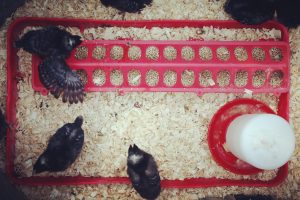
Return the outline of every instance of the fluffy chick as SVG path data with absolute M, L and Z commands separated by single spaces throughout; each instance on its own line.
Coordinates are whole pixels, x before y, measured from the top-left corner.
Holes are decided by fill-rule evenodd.
M 276 0 L 227 0 L 224 7 L 225 11 L 232 16 L 232 18 L 244 24 L 254 25 L 263 23 L 269 20 L 273 19 L 275 12 L 275 6 Z
M 140 12 L 146 5 L 150 5 L 152 2 L 152 0 L 101 0 L 102 4 L 106 6 L 110 6 L 119 10 L 123 12 L 127 12 L 132 13 Z
M 40 155 L 33 168 L 33 175 L 39 173 L 46 171 L 53 172 L 63 171 L 67 169 L 76 159 L 80 153 L 84 142 L 84 132 L 81 127 L 83 122 L 83 116 L 78 116 L 73 123 L 68 123 L 61 127 L 56 132 L 50 139 L 46 150 Z
M 38 67 L 39 77 L 41 82 L 47 90 L 48 89 L 57 99 L 61 94 L 63 102 L 69 101 L 72 105 L 72 103 L 78 103 L 78 101 L 83 102 L 84 94 L 84 85 L 81 80 L 79 76 L 74 72 L 73 72 L 62 57 L 52 56 L 46 58 L 40 63 Z
M 0 111 L 0 140 L 5 136 L 7 128 L 8 128 L 8 126 L 5 120 L 5 118 L 1 110 Z
M 300 25 L 300 1 L 298 0 L 278 0 L 277 6 L 276 7 L 277 17 L 278 21 L 282 23 L 286 26 L 290 28 L 294 28 Z
M 32 30 L 24 34 L 20 39 L 15 42 L 15 48 L 22 48 L 30 53 L 36 54 L 43 58 L 52 55 L 56 55 L 65 58 L 69 57 L 72 50 L 76 47 L 81 44 L 81 36 L 73 35 L 68 32 L 57 27 L 49 26 L 38 30 Z
M 144 198 L 147 199 L 154 199 L 158 197 L 161 191 L 160 178 L 157 165 L 152 155 L 149 154 L 140 149 L 134 144 L 135 145 L 129 147 L 128 151 L 127 166 L 127 172 L 135 190 Z

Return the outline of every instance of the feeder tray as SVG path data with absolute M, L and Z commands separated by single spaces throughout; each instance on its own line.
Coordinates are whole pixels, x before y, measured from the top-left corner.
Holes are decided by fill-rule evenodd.
M 14 183 L 39 186 L 46 185 L 110 184 L 130 184 L 128 177 L 84 177 L 80 176 L 72 177 L 61 176 L 57 177 L 35 177 L 19 178 L 14 173 L 15 143 L 16 128 L 18 120 L 16 116 L 16 104 L 18 96 L 17 81 L 22 75 L 17 70 L 18 62 L 17 49 L 12 46 L 25 27 L 36 27 L 52 25 L 56 26 L 77 27 L 83 32 L 85 28 L 102 27 L 121 27 L 150 28 L 154 27 L 169 28 L 180 28 L 184 27 L 197 28 L 208 26 L 219 28 L 259 28 L 278 29 L 282 36 L 280 41 L 258 41 L 254 42 L 240 41 L 198 41 L 194 40 L 178 41 L 171 40 L 163 41 L 122 39 L 118 40 L 100 40 L 84 41 L 77 49 L 72 52 L 67 64 L 74 70 L 78 70 L 80 74 L 86 76 L 85 92 L 101 92 L 117 91 L 121 93 L 130 92 L 193 92 L 198 94 L 209 93 L 243 93 L 246 89 L 256 93 L 273 93 L 279 96 L 277 114 L 288 120 L 289 115 L 289 95 L 290 85 L 289 62 L 289 43 L 287 30 L 281 25 L 275 22 L 270 22 L 257 26 L 246 26 L 234 21 L 189 21 L 185 20 L 123 21 L 44 18 L 21 18 L 14 21 L 9 28 L 7 36 L 7 121 L 13 127 L 8 130 L 6 150 L 6 166 L 7 174 Z M 203 177 L 180 180 L 162 180 L 162 188 L 186 188 L 232 186 L 268 187 L 278 185 L 287 177 L 288 169 L 286 165 L 279 169 L 277 175 L 274 179 L 266 181 L 251 179 L 243 180 L 208 178 Z M 37 68 L 40 61 L 38 57 L 32 55 L 32 86 L 35 91 L 47 94 L 48 92 L 42 85 L 38 77 L 38 72 Z M 259 71 L 264 74 L 265 80 L 261 85 L 257 86 L 252 83 Z M 272 79 L 274 73 L 282 74 L 280 84 L 274 85 Z M 239 85 L 236 79 L 246 76 L 248 80 Z M 220 79 L 223 75 L 228 76 L 230 80 L 225 83 Z

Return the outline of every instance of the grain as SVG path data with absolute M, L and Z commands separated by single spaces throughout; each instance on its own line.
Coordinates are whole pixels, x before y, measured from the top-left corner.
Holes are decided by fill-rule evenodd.
M 146 75 L 146 82 L 148 86 L 152 86 L 152 87 L 157 85 L 159 80 L 159 73 L 157 71 L 153 70 L 149 70 Z
M 88 78 L 87 73 L 85 70 L 76 70 L 76 72 L 80 79 L 84 85 L 88 82 Z
M 190 47 L 186 46 L 182 48 L 181 52 L 181 56 L 184 60 L 189 61 L 193 60 L 195 57 L 194 49 Z
M 88 54 L 88 48 L 84 46 L 81 46 L 76 48 L 75 58 L 79 60 L 82 60 L 87 58 Z
M 226 47 L 219 47 L 217 50 L 217 55 L 218 59 L 222 61 L 226 61 L 229 60 L 230 56 L 230 53 Z
M 206 61 L 208 61 L 212 59 L 212 50 L 208 47 L 201 47 L 199 50 L 199 55 L 201 60 Z
M 258 70 L 254 72 L 252 79 L 252 84 L 253 86 L 258 88 L 263 86 L 264 84 L 266 79 L 266 75 L 264 71 L 262 70 Z
M 97 46 L 97 47 L 93 49 L 93 53 L 92 54 L 93 58 L 99 60 L 103 59 L 106 55 L 106 48 L 103 46 Z
M 219 71 L 217 77 L 217 82 L 220 87 L 225 87 L 229 85 L 230 81 L 230 72 L 227 70 L 221 70 L 223 71 Z
M 237 72 L 236 71 L 235 78 L 235 85 L 238 87 L 243 87 L 247 84 L 248 80 L 248 72 L 246 71 L 241 70 Z
M 284 75 L 282 71 L 281 70 L 277 70 L 273 72 L 272 73 L 270 77 L 270 85 L 273 87 L 277 87 L 281 86 L 283 79 Z
M 159 52 L 158 48 L 154 46 L 151 46 L 147 48 L 146 53 L 146 57 L 150 60 L 157 60 L 159 57 Z
M 123 58 L 124 52 L 123 48 L 120 46 L 114 45 L 116 46 L 113 46 L 110 52 L 110 57 L 114 60 L 121 60 Z
M 257 61 L 264 61 L 265 59 L 265 52 L 262 48 L 256 47 L 252 50 L 252 57 Z
M 115 70 L 112 70 L 110 74 L 110 78 L 111 84 L 115 86 L 119 86 L 123 84 L 123 75 L 121 71 L 119 70 L 113 69 Z
M 248 59 L 248 55 L 246 49 L 242 47 L 237 47 L 236 49 L 235 47 L 234 54 L 235 56 L 238 61 L 246 61 Z
M 93 76 L 93 83 L 98 86 L 101 86 L 105 84 L 106 80 L 106 76 L 104 71 L 99 69 L 95 70 L 94 69 Z
M 281 61 L 283 58 L 282 52 L 280 48 L 272 47 L 269 51 L 270 55 L 272 60 L 277 61 Z
M 128 52 L 128 56 L 130 60 L 137 60 L 141 58 L 141 49 L 137 46 L 130 46 Z
M 168 70 L 168 72 L 167 70 L 164 74 L 164 78 L 163 80 L 165 84 L 165 85 L 171 87 L 175 85 L 177 81 L 177 75 L 175 71 Z
M 163 53 L 164 57 L 168 60 L 171 61 L 175 59 L 176 59 L 177 55 L 177 51 L 174 47 L 170 46 L 168 46 L 164 49 Z

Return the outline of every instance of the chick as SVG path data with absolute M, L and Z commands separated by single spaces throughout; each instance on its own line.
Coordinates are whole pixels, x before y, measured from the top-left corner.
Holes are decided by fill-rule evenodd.
M 0 111 L 0 140 L 5 136 L 6 132 L 8 126 L 5 120 L 4 114 L 3 116 L 1 109 Z
M 33 175 L 39 173 L 46 171 L 53 172 L 63 171 L 67 169 L 76 159 L 80 153 L 84 142 L 84 132 L 81 127 L 83 122 L 83 116 L 78 116 L 73 123 L 68 123 L 61 127 L 56 132 L 50 139 L 46 150 L 40 155 L 33 168 Z
M 146 5 L 150 5 L 152 2 L 152 0 L 101 0 L 102 4 L 106 6 L 110 6 L 119 10 L 123 12 L 127 12 L 132 13 L 140 12 Z
M 278 0 L 277 7 L 276 6 L 277 17 L 278 21 L 282 23 L 286 26 L 290 28 L 294 28 L 300 25 L 300 1 L 298 0 Z
M 244 24 L 254 25 L 256 24 L 260 24 L 269 20 L 273 19 L 275 12 L 275 6 L 276 0 L 227 0 L 224 7 L 225 11 L 232 16 L 232 18 Z
M 72 105 L 72 103 L 78 103 L 78 101 L 83 102 L 84 92 L 84 85 L 79 77 L 76 73 L 72 71 L 63 58 L 55 56 L 51 56 L 46 58 L 40 63 L 38 67 L 39 77 L 41 82 L 47 90 L 48 89 L 57 99 L 61 94 L 63 102 L 69 101 Z
M 21 39 L 17 40 L 15 43 L 15 48 L 22 48 L 30 53 L 36 54 L 43 58 L 52 55 L 56 55 L 64 58 L 68 58 L 72 50 L 77 46 L 81 44 L 81 36 L 73 35 L 68 32 L 57 27 L 49 26 L 38 30 L 34 30 L 30 31 L 23 35 Z
M 158 197 L 160 193 L 161 189 L 160 180 L 160 176 L 158 170 L 157 165 L 152 155 L 149 154 L 140 149 L 134 144 L 135 145 L 129 147 L 128 151 L 127 166 L 127 172 L 135 190 L 144 198 L 147 199 L 154 199 Z

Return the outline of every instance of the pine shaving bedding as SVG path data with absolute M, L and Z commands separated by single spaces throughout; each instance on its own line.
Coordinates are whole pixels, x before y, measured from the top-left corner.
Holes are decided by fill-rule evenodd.
M 218 29 L 211 26 L 205 26 L 202 28 L 192 28 L 188 27 L 182 28 L 166 28 L 154 27 L 150 29 L 144 28 L 137 28 L 107 27 L 89 28 L 84 30 L 83 35 L 79 29 L 74 27 L 69 27 L 65 29 L 71 32 L 71 33 L 80 35 L 86 39 L 100 39 L 111 40 L 121 38 L 130 38 L 138 40 L 185 40 L 192 39 L 215 40 L 219 40 L 252 41 L 256 41 L 262 39 L 264 40 L 271 39 L 277 40 L 282 37 L 280 31 L 276 29 L 265 29 L 267 28 L 259 29 L 244 28 L 242 29 L 228 29 L 226 28 Z
M 77 0 L 67 1 L 63 0 L 51 1 L 26 1 L 24 7 L 18 9 L 12 18 L 0 29 L 0 101 L 2 110 L 4 110 L 6 103 L 6 36 L 8 25 L 14 18 L 28 16 L 51 17 L 87 18 L 98 19 L 121 20 L 186 19 L 190 19 L 205 20 L 209 19 L 218 20 L 225 20 L 231 18 L 224 12 L 223 7 L 225 0 L 176 0 L 166 1 L 154 0 L 152 6 L 144 9 L 141 14 L 121 13 L 116 9 L 104 7 L 98 0 Z M 247 187 L 221 187 L 186 189 L 163 189 L 158 199 L 191 199 L 195 200 L 212 197 L 221 197 L 216 199 L 222 199 L 225 195 L 242 193 L 245 194 L 269 194 L 280 199 L 297 200 L 300 198 L 300 190 L 299 186 L 300 180 L 300 145 L 297 145 L 293 156 L 289 164 L 289 175 L 285 182 L 278 186 L 273 188 Z M 61 187 L 53 186 L 34 187 L 22 186 L 19 187 L 26 195 L 28 199 L 35 200 L 64 200 L 68 199 L 72 200 L 121 199 L 142 199 L 130 185 L 118 185 L 95 185 L 65 186 Z M 291 69 L 290 122 L 293 127 L 294 126 L 297 142 L 300 138 L 300 72 L 300 27 L 298 28 L 289 30 L 290 37 L 291 57 Z M 5 156 L 0 156 L 0 167 L 4 172 L 4 164 Z M 4 139 L 0 145 L 1 155 L 5 155 Z M 151 76 L 156 77 L 154 70 Z M 226 35 L 221 37 L 232 37 Z M 250 33 L 248 36 L 252 37 Z
M 22 177 L 31 176 L 33 164 L 46 147 L 48 139 L 60 127 L 65 123 L 72 122 L 78 114 L 84 117 L 85 142 L 82 153 L 72 166 L 67 171 L 56 173 L 43 173 L 38 176 L 74 176 L 78 175 L 96 177 L 119 177 L 126 176 L 126 158 L 129 145 L 134 143 L 152 154 L 157 161 L 162 179 L 179 179 L 201 177 L 212 177 L 238 179 L 247 179 L 251 178 L 263 180 L 269 180 L 275 178 L 277 170 L 269 171 L 250 176 L 244 176 L 236 175 L 225 170 L 214 162 L 207 144 L 207 131 L 209 123 L 213 115 L 221 106 L 230 101 L 248 94 L 206 94 L 200 97 L 192 93 L 129 93 L 124 96 L 120 96 L 116 93 L 88 93 L 83 104 L 73 105 L 65 104 L 50 95 L 44 96 L 34 92 L 31 86 L 31 54 L 19 49 L 19 70 L 25 74 L 24 81 L 18 84 L 19 94 L 19 99 L 17 103 L 17 118 L 19 122 L 16 138 L 15 172 Z M 100 28 L 87 29 L 83 32 L 94 33 L 92 39 L 114 39 L 120 37 L 128 37 L 127 33 L 135 33 L 129 36 L 138 39 L 161 39 L 168 31 L 171 36 L 164 39 L 176 39 L 185 40 L 196 36 L 200 29 L 188 28 L 165 29 L 161 28 L 144 29 L 111 27 L 106 29 Z M 248 31 L 255 34 L 248 40 L 270 39 L 277 39 L 274 30 L 239 29 L 235 31 L 237 37 Z M 209 27 L 203 27 L 201 39 L 210 40 L 221 37 L 220 29 Z M 274 111 L 277 107 L 278 99 L 274 95 L 268 94 L 253 95 L 253 98 L 266 102 Z M 69 27 L 66 29 L 75 34 L 79 34 L 78 29 Z M 117 86 L 120 80 L 116 75 L 115 79 Z M 232 40 L 236 38 L 223 37 L 223 39 Z M 169 82 L 173 81 L 171 75 Z

